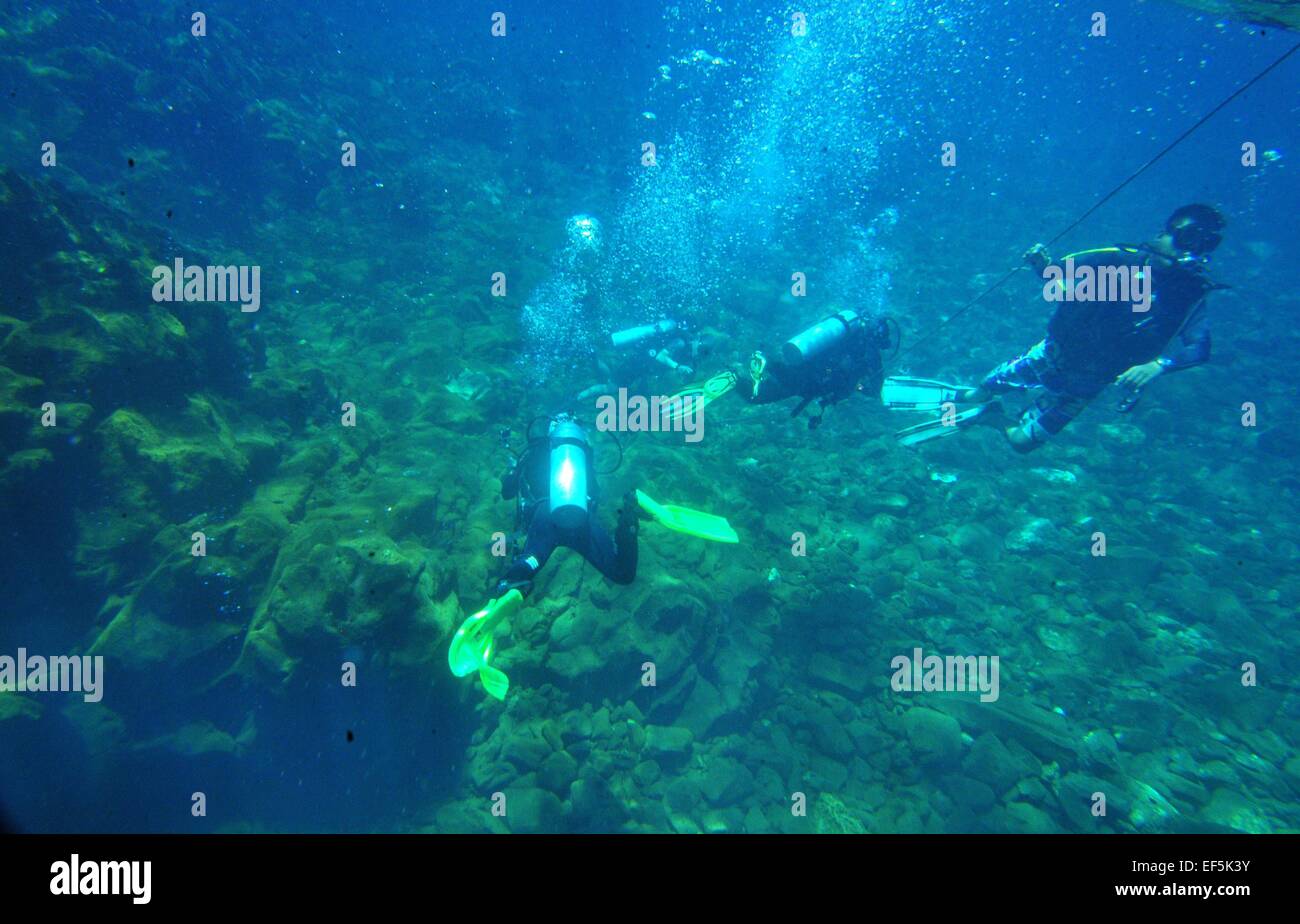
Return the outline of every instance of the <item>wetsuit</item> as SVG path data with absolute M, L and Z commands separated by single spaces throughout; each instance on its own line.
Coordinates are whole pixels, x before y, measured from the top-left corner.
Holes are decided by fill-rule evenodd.
M 635 509 L 621 509 L 614 539 L 598 522 L 595 515 L 599 491 L 596 481 L 594 458 L 589 446 L 586 452 L 590 496 L 585 524 L 575 529 L 564 529 L 551 518 L 549 499 L 550 472 L 549 439 L 543 438 L 532 442 L 517 462 L 502 477 L 502 498 L 508 500 L 518 498 L 519 527 L 527 527 L 524 549 L 514 558 L 498 588 L 499 593 L 516 586 L 526 594 L 534 577 L 557 547 L 567 547 L 579 553 L 602 574 L 615 583 L 630 584 L 635 578 L 638 558 L 637 519 Z
M 811 400 L 818 399 L 823 408 L 849 397 L 856 392 L 878 393 L 881 385 L 883 364 L 880 353 L 890 342 L 888 326 L 884 320 L 859 316 L 839 340 L 823 351 L 800 363 L 789 364 L 776 357 L 767 359 L 759 383 L 747 382 L 743 377 L 737 390 L 746 401 L 756 404 L 766 404 L 797 396 L 803 400 L 792 410 L 792 416 L 797 415 Z
M 1185 266 L 1143 247 L 1121 245 L 1070 255 L 1077 277 L 1080 266 L 1145 273 L 1149 280 L 1150 304 L 1146 311 L 1134 296 L 1059 302 L 1048 326 L 1047 336 L 1021 355 L 995 368 L 984 378 L 980 388 L 991 395 L 1038 387 L 1044 391 L 1019 424 L 1032 441 L 1042 443 L 1058 433 L 1110 384 L 1131 367 L 1157 360 L 1166 372 L 1189 368 L 1209 360 L 1210 336 L 1204 305 L 1205 294 L 1217 287 L 1198 266 Z M 1052 263 L 1062 274 L 1061 287 L 1072 284 L 1063 260 Z

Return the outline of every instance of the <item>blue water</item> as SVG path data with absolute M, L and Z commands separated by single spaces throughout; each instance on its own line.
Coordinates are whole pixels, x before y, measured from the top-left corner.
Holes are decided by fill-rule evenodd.
M 512 2 L 495 37 L 492 4 L 207 2 L 203 37 L 178 1 L 10 3 L 0 14 L 0 204 L 6 253 L 0 286 L 0 654 L 103 655 L 104 700 L 66 693 L 0 693 L 0 804 L 10 826 L 27 831 L 1279 831 L 1300 828 L 1300 705 L 1289 670 L 1299 649 L 1294 405 L 1300 55 L 1253 86 L 1064 238 L 1057 252 L 1150 239 L 1177 205 L 1213 202 L 1229 219 L 1214 260 L 1212 363 L 1159 384 L 1134 416 L 1115 417 L 1108 397 L 1037 454 L 1022 460 L 986 432 L 917 455 L 893 444 L 899 421 L 867 396 L 833 407 L 815 432 L 779 409 L 719 403 L 701 447 L 647 436 L 597 447 L 608 475 L 605 522 L 631 486 L 728 517 L 743 539 L 735 550 L 644 529 L 637 583 L 612 585 L 570 552 L 557 552 L 501 647 L 514 689 L 503 705 L 446 669 L 451 630 L 489 598 L 502 564 L 483 551 L 513 512 L 498 496 L 503 440 L 611 377 L 610 332 L 671 317 L 711 334 L 715 349 L 692 370 L 702 379 L 844 307 L 896 319 L 903 350 L 888 371 L 970 382 L 1040 339 L 1048 315 L 1025 273 L 971 305 L 1032 243 L 1049 240 L 1299 40 L 1299 35 L 1157 1 L 1110 3 L 1104 38 L 1077 4 L 1012 2 Z M 890 658 L 917 648 L 1002 658 L 1002 706 L 890 690 Z M 261 266 L 261 310 L 150 302 L 150 269 L 176 260 Z M 688 380 L 654 368 L 641 383 L 669 393 Z M 1078 808 L 1099 787 L 1113 807 L 1101 818 Z M 574 238 L 569 218 L 593 216 L 599 240 Z M 37 427 L 43 401 L 59 406 L 59 426 Z M 1095 530 L 1108 533 L 1109 557 L 1087 554 Z M 357 404 L 361 426 L 339 427 L 343 402 Z M 213 542 L 207 558 L 189 554 L 195 529 Z M 809 536 L 809 556 L 791 558 L 792 532 Z M 643 661 L 660 664 L 658 686 L 641 685 Z M 494 792 L 524 807 L 493 816 Z M 343 662 L 358 667 L 356 687 L 339 682 Z

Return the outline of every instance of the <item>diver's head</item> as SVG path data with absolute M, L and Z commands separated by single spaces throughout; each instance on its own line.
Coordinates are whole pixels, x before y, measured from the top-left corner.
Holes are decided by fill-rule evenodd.
M 1219 210 L 1209 205 L 1194 203 L 1179 208 L 1166 220 L 1165 231 L 1157 240 L 1159 244 L 1181 262 L 1205 262 L 1222 241 L 1222 230 L 1226 227 L 1226 220 Z

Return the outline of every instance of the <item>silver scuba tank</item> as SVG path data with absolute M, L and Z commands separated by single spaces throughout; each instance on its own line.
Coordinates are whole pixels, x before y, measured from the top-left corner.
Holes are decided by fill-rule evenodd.
M 619 348 L 658 334 L 667 333 L 677 328 L 677 322 L 672 320 L 664 320 L 656 323 L 634 327 L 612 333 L 611 340 L 614 347 Z
M 850 310 L 844 310 L 826 318 L 787 341 L 782 347 L 782 360 L 788 365 L 796 365 L 807 361 L 825 350 L 845 336 L 853 323 L 858 320 L 859 314 Z
M 584 430 L 571 418 L 564 416 L 555 418 L 549 429 L 550 459 L 550 485 L 549 500 L 551 516 L 556 525 L 564 529 L 579 528 L 585 524 L 588 516 L 588 482 L 587 459 L 588 442 Z

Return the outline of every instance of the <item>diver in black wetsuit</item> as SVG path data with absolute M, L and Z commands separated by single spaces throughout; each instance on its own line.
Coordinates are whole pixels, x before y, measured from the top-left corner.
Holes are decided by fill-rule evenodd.
M 530 439 L 526 449 L 502 477 L 502 498 L 517 500 L 517 528 L 527 529 L 524 548 L 513 560 L 496 589 L 498 596 L 516 587 L 525 595 L 531 590 L 532 581 L 557 547 L 571 548 L 588 560 L 600 573 L 617 584 L 630 584 L 637 571 L 639 510 L 635 497 L 629 495 L 620 509 L 614 539 L 594 518 L 599 495 L 593 451 L 582 428 L 568 415 L 560 414 L 550 419 L 547 436 Z
M 1073 254 L 1061 261 L 1052 261 L 1040 245 L 1025 254 L 1028 265 L 1062 288 L 1074 283 L 1062 266 L 1068 260 L 1073 268 L 1089 267 L 1098 272 L 1128 271 L 1149 276 L 1150 303 L 1138 304 L 1136 298 L 1113 297 L 1059 301 L 1044 339 L 1023 354 L 993 369 L 977 388 L 959 391 L 956 402 L 984 404 L 994 411 L 978 422 L 1002 426 L 1012 448 L 1021 453 L 1036 449 L 1059 432 L 1109 385 L 1116 382 L 1129 390 L 1118 410 L 1131 410 L 1144 387 L 1159 376 L 1205 363 L 1210 356 L 1210 334 L 1204 307 L 1206 294 L 1221 287 L 1208 278 L 1203 267 L 1219 244 L 1226 221 L 1218 209 L 1198 203 L 1181 207 L 1168 218 L 1164 232 L 1146 244 L 1115 246 Z M 1016 424 L 1005 425 L 995 396 L 1018 389 L 1041 389 L 1041 395 Z
M 826 408 L 858 392 L 875 395 L 880 389 L 883 367 L 881 352 L 891 345 L 889 321 L 846 310 L 837 313 L 795 336 L 784 344 L 779 358 L 769 358 L 759 350 L 751 356 L 749 367 L 750 381 L 748 388 L 742 380 L 737 388 L 744 400 L 754 404 L 766 404 L 794 397 L 801 399 L 790 414 L 796 417 L 813 399 L 818 401 L 820 413 L 809 419 L 809 429 L 815 429 L 820 424 Z

